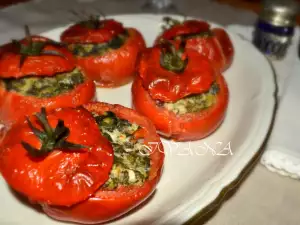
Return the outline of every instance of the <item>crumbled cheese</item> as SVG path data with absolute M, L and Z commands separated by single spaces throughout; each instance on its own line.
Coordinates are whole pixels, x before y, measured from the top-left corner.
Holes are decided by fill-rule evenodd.
M 129 182 L 131 183 L 135 183 L 136 181 L 136 177 L 134 171 L 130 170 L 126 170 L 128 171 L 129 178 Z
M 143 184 L 148 177 L 150 166 L 149 150 L 147 146 L 143 144 L 143 141 L 134 139 L 133 135 L 140 127 L 136 124 L 132 124 L 127 121 L 118 118 L 112 113 L 110 112 L 101 116 L 94 115 L 94 116 L 103 135 L 105 135 L 111 142 L 113 146 L 114 150 L 114 163 L 111 171 L 109 180 L 104 184 L 103 188 L 107 189 L 112 190 L 116 188 L 120 185 L 139 185 Z

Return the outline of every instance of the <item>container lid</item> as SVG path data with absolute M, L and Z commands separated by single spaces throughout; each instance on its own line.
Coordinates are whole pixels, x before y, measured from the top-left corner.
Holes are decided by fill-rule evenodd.
M 264 0 L 263 3 L 263 8 L 260 14 L 260 18 L 263 20 L 276 26 L 294 26 L 296 22 L 296 17 L 299 11 L 299 4 L 297 1 L 293 0 Z

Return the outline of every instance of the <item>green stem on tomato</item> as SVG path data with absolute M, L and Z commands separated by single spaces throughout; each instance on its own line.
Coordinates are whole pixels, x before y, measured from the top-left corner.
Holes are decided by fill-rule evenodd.
M 66 57 L 63 55 L 59 52 L 53 50 L 49 51 L 50 50 L 44 50 L 45 46 L 50 44 L 51 45 L 63 47 L 63 44 L 58 42 L 52 41 L 33 41 L 30 33 L 29 28 L 26 24 L 25 27 L 25 38 L 27 41 L 26 45 L 21 43 L 21 42 L 16 40 L 12 40 L 12 44 L 16 46 L 20 55 L 19 67 L 20 69 L 23 65 L 25 61 L 28 56 L 37 56 L 46 55 L 53 56 Z
M 164 41 L 162 45 L 162 49 L 160 59 L 160 65 L 165 69 L 169 71 L 171 71 L 175 73 L 182 73 L 185 69 L 187 65 L 188 61 L 188 60 L 187 56 L 186 58 L 183 57 L 184 53 L 185 46 L 185 42 L 181 42 L 179 47 L 177 50 L 175 47 L 172 43 L 168 41 Z
M 35 148 L 28 143 L 23 141 L 21 143 L 24 148 L 31 156 L 36 157 L 40 157 L 45 156 L 56 149 L 60 149 L 62 151 L 77 151 L 87 147 L 82 145 L 73 143 L 66 141 L 67 137 L 69 136 L 70 132 L 69 128 L 66 127 L 63 120 L 59 120 L 54 130 L 50 125 L 48 121 L 45 108 L 42 108 L 40 113 L 36 114 L 38 121 L 42 127 L 42 130 L 37 129 L 39 128 L 34 127 L 30 120 L 27 118 L 28 125 L 36 137 L 40 140 L 41 144 L 41 148 L 39 149 Z

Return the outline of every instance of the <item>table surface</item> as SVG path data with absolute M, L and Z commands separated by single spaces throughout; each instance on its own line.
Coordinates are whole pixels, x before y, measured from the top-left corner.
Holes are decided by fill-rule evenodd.
M 298 225 L 300 222 L 300 216 L 299 212 L 300 206 L 300 197 L 299 193 L 300 189 L 300 182 L 296 180 L 273 173 L 267 170 L 262 165 L 258 164 L 251 172 L 250 174 L 236 190 L 233 190 L 232 196 L 224 202 L 218 210 L 208 214 L 197 224 L 214 225 Z
M 299 211 L 300 207 L 300 181 L 278 175 L 269 171 L 261 165 L 257 164 L 246 179 L 236 188 L 230 192 L 231 197 L 226 199 L 221 206 L 212 211 L 201 218 L 201 222 L 195 223 L 199 225 L 203 224 L 208 225 L 296 225 L 300 224 L 300 215 Z M 0 12 L 0 30 L 5 32 L 0 33 L 0 39 L 1 43 L 5 42 L 13 38 L 23 35 L 22 24 L 29 24 L 33 33 L 38 33 L 59 26 L 67 21 L 62 21 L 65 17 L 59 17 L 59 13 L 64 9 L 74 8 L 80 0 L 37 0 L 33 3 L 28 3 L 6 8 Z M 256 14 L 245 11 L 238 12 L 230 7 L 221 6 L 208 0 L 187 0 L 183 1 L 177 1 L 177 5 L 185 15 L 201 17 L 223 25 L 227 25 L 233 23 L 251 26 L 256 18 Z M 133 13 L 140 12 L 140 0 L 94 0 L 101 6 L 101 10 L 107 14 L 128 13 Z M 86 0 L 85 6 L 94 8 L 93 4 L 93 0 Z

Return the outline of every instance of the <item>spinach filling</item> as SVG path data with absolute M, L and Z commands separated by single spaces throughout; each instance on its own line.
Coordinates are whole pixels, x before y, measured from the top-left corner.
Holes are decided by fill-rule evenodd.
M 32 96 L 40 98 L 44 98 L 53 97 L 64 93 L 69 91 L 73 89 L 78 85 L 84 82 L 84 77 L 80 70 L 76 68 L 72 72 L 60 73 L 54 76 L 48 77 L 28 76 L 17 79 L 13 78 L 5 79 L 1 79 L 7 91 L 14 91 L 22 95 L 27 96 Z
M 98 56 L 99 56 L 103 55 L 109 51 L 111 50 L 118 49 L 123 46 L 129 36 L 128 32 L 124 32 L 124 33 L 118 35 L 108 42 L 96 44 L 94 43 L 85 44 L 83 43 L 79 43 L 69 44 L 68 47 L 69 49 L 73 54 L 74 55 L 78 57 Z
M 120 186 L 137 185 L 141 185 L 148 179 L 150 167 L 150 159 L 148 150 L 147 146 L 144 145 L 142 140 L 136 140 L 133 134 L 141 128 L 137 124 L 132 124 L 128 121 L 123 119 L 118 118 L 113 112 L 108 111 L 102 115 L 94 115 L 96 121 L 103 136 L 105 136 L 111 143 L 113 147 L 114 153 L 114 162 L 108 181 L 101 187 L 108 190 L 113 190 Z
M 213 36 L 213 33 L 210 31 L 203 31 L 205 32 L 196 33 L 184 34 L 173 37 L 172 40 L 175 40 L 186 41 L 190 39 L 197 38 L 208 38 Z
M 162 106 L 178 115 L 180 115 L 188 113 L 196 113 L 206 109 L 212 106 L 216 103 L 217 99 L 216 96 L 219 92 L 219 88 L 218 84 L 214 83 L 211 87 L 209 91 L 204 93 L 193 95 L 188 96 L 175 102 L 171 103 L 163 103 Z
M 214 36 L 214 34 L 210 31 L 203 31 L 205 32 L 195 33 L 183 34 L 172 37 L 170 40 L 181 41 L 185 42 L 191 39 L 198 38 L 209 38 Z M 159 39 L 160 42 L 163 42 L 164 40 L 163 36 L 162 38 Z

